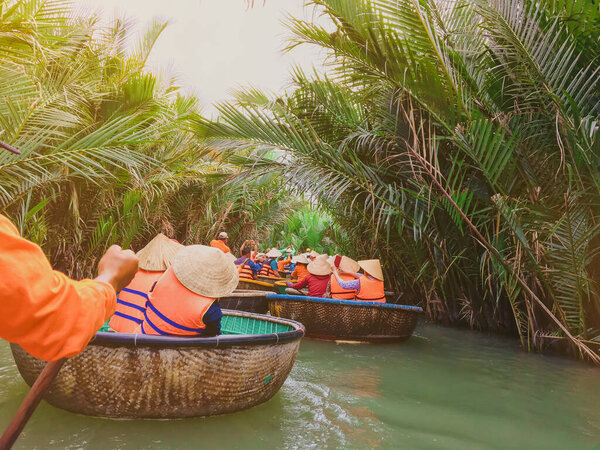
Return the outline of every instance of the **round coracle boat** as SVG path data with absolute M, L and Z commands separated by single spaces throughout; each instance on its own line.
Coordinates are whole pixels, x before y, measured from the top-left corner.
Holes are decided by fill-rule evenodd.
M 286 295 L 287 283 L 289 280 L 287 281 L 279 281 L 275 282 L 275 286 L 279 294 Z
M 272 291 L 240 290 L 235 290 L 233 293 L 226 297 L 221 297 L 219 301 L 221 308 L 226 309 L 250 312 L 255 313 L 264 314 L 268 312 L 268 304 L 265 296 L 272 293 Z
M 294 321 L 238 311 L 225 310 L 222 322 L 222 335 L 207 338 L 136 335 L 108 332 L 98 332 L 83 352 L 66 362 L 44 398 L 53 406 L 81 414 L 114 418 L 156 418 L 165 419 L 216 415 L 242 410 L 267 401 L 279 390 L 292 369 L 304 331 L 304 326 Z M 31 386 L 46 363 L 31 356 L 18 346 L 11 343 L 12 352 L 22 377 Z
M 414 306 L 347 300 L 275 294 L 267 295 L 271 316 L 286 318 L 302 322 L 306 328 L 306 336 L 320 339 L 377 342 L 390 342 L 406 340 L 411 336 L 416 326 L 418 317 L 423 311 L 421 307 Z
M 274 292 L 274 286 L 273 282 L 269 282 L 269 283 L 257 280 L 242 278 L 240 278 L 238 283 L 237 290 L 250 290 L 263 291 L 267 291 Z
M 258 275 L 257 278 L 258 281 L 260 281 L 273 284 L 274 282 L 279 281 L 290 281 L 286 278 L 270 276 L 266 276 Z

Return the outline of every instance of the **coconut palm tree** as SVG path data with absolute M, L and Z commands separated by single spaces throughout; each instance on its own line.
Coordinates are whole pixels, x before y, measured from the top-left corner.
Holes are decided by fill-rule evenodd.
M 372 0 L 368 1 L 320 0 L 311 2 L 334 22 L 335 32 L 297 18 L 289 23 L 293 36 L 288 46 L 312 44 L 329 51 L 327 75 L 307 75 L 298 70 L 292 73 L 296 91 L 276 98 L 250 89 L 241 93 L 236 102 L 221 104 L 219 123 L 198 122 L 196 128 L 213 136 L 211 144 L 230 151 L 254 151 L 253 167 L 277 172 L 304 193 L 318 199 L 352 235 L 360 254 L 382 256 L 390 278 L 397 280 L 400 289 L 425 302 L 430 317 L 449 322 L 467 321 L 473 327 L 514 330 L 526 346 L 535 347 L 560 338 L 568 340 L 579 355 L 600 362 L 588 346 L 589 341 L 600 341 L 600 304 L 594 267 L 599 247 L 598 208 L 599 102 L 598 9 L 584 1 L 486 0 L 465 1 L 403 0 Z M 266 152 L 281 154 L 275 160 L 265 157 Z

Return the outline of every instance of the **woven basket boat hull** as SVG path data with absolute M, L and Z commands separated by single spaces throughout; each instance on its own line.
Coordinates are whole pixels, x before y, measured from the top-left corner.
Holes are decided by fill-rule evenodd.
M 291 271 L 278 271 L 279 276 L 286 279 L 291 279 Z
M 109 333 L 99 333 L 83 352 L 65 363 L 45 398 L 52 405 L 75 413 L 114 418 L 153 418 L 166 419 L 218 415 L 246 409 L 268 400 L 280 389 L 293 366 L 304 330 L 302 325 L 292 321 L 279 322 L 290 326 L 289 331 L 258 335 L 223 335 L 212 338 L 187 338 Z M 12 351 L 19 370 L 25 381 L 31 386 L 46 363 L 35 358 L 13 343 Z M 252 316 L 266 321 L 281 320 L 265 316 L 235 311 L 224 311 L 225 316 Z
M 264 314 L 268 312 L 268 304 L 265 296 L 273 292 L 267 291 L 243 290 L 236 290 L 229 296 L 220 298 L 219 301 L 221 308 L 226 309 L 244 311 L 254 313 Z
M 265 282 L 258 280 L 252 280 L 248 279 L 240 278 L 238 283 L 237 290 L 248 290 L 263 291 L 267 291 L 274 292 L 274 282 Z
M 272 284 L 277 281 L 290 281 L 286 278 L 278 277 L 270 277 L 259 275 L 257 277 L 257 281 L 259 281 Z
M 380 303 L 351 301 L 288 295 L 269 295 L 267 298 L 271 315 L 298 321 L 304 324 L 306 328 L 306 336 L 320 339 L 377 342 L 385 342 L 404 341 L 411 336 L 416 326 L 419 314 L 423 311 L 421 307 Z

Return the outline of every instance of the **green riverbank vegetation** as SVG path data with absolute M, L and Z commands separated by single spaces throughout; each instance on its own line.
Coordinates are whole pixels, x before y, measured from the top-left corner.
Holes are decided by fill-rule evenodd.
M 250 88 L 240 91 L 232 102 L 218 105 L 219 119 L 206 120 L 196 99 L 182 94 L 174 78 L 146 70 L 145 60 L 166 24 L 154 22 L 133 47 L 126 45 L 130 24 L 119 20 L 107 29 L 93 19 L 75 19 L 66 1 L 0 1 L 0 139 L 22 150 L 22 156 L 0 154 L 0 205 L 26 236 L 41 244 L 57 267 L 76 276 L 89 275 L 103 249 L 115 242 L 136 247 L 161 230 L 185 243 L 208 242 L 221 227 L 231 231 L 234 243 L 255 237 L 269 245 L 283 245 L 285 232 L 294 236 L 296 246 L 316 246 L 320 234 L 323 251 L 339 249 L 356 258 L 381 258 L 389 287 L 402 294 L 402 302 L 425 306 L 429 320 L 518 335 L 524 347 L 537 350 L 557 342 L 567 342 L 576 355 L 600 363 L 595 350 L 600 343 L 600 301 L 598 296 L 600 109 L 600 13 L 597 5 L 585 0 L 360 0 L 319 0 L 308 3 L 332 22 L 331 29 L 290 17 L 288 47 L 315 45 L 327 53 L 326 75 L 294 69 L 290 75 L 294 87 L 286 93 L 269 93 Z

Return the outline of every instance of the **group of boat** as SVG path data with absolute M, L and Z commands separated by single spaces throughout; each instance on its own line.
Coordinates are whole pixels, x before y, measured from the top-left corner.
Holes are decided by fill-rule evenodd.
M 292 369 L 303 337 L 331 340 L 341 342 L 352 341 L 376 343 L 404 341 L 412 335 L 422 309 L 416 306 L 291 295 L 286 295 L 284 289 L 290 273 L 285 271 L 280 278 L 262 277 L 256 280 L 240 278 L 238 287 L 230 296 L 219 298 L 223 314 L 220 335 L 212 337 L 191 337 L 157 336 L 99 331 L 84 351 L 66 362 L 45 397 L 50 404 L 75 413 L 112 418 L 154 418 L 165 419 L 216 415 L 242 410 L 267 401 L 278 392 Z M 13 344 L 12 351 L 20 373 L 31 386 L 46 364 Z

